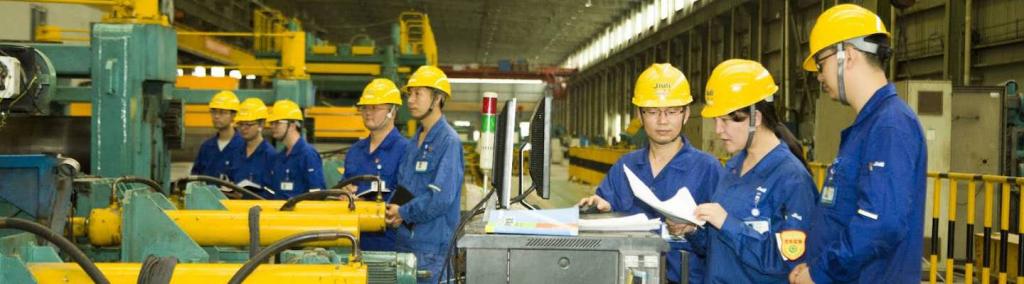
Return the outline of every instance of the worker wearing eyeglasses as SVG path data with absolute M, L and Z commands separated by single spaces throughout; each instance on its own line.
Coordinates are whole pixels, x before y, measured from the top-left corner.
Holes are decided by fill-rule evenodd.
M 654 64 L 644 71 L 637 80 L 632 100 L 648 138 L 646 147 L 622 156 L 611 168 L 596 190 L 595 195 L 581 199 L 577 205 L 584 207 L 593 207 L 602 212 L 618 212 L 628 214 L 644 213 L 649 218 L 661 218 L 660 214 L 633 194 L 623 168 L 628 168 L 663 201 L 672 198 L 681 190 L 688 190 L 698 204 L 707 202 L 724 171 L 719 161 L 712 156 L 695 148 L 682 134 L 682 130 L 690 115 L 689 105 L 693 100 L 688 82 L 682 72 L 668 64 Z M 680 238 L 672 238 L 666 231 L 662 234 L 669 240 L 671 250 L 667 255 L 667 277 L 670 283 L 680 282 L 684 273 L 688 276 L 688 281 L 698 283 L 703 274 L 702 260 L 692 254 L 690 258 L 690 271 L 683 272 L 681 266 L 682 259 L 680 250 L 690 250 L 689 244 Z
M 791 283 L 920 283 L 923 244 L 925 184 L 927 165 L 927 154 L 920 122 L 907 104 L 897 96 L 895 86 L 888 81 L 885 66 L 893 52 L 889 45 L 890 35 L 879 17 L 865 8 L 850 3 L 832 7 L 821 14 L 810 34 L 810 54 L 802 64 L 806 71 L 816 72 L 822 87 L 830 97 L 854 109 L 858 113 L 852 125 L 842 131 L 838 155 L 829 168 L 808 233 L 809 254 L 806 262 L 793 269 L 789 276 Z

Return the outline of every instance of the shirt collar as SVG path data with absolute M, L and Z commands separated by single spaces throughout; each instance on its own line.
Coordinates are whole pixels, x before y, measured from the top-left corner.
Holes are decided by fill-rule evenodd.
M 424 144 L 429 144 L 438 136 L 443 132 L 442 128 L 447 128 L 447 121 L 445 115 L 442 114 L 439 119 L 427 133 L 427 134 L 423 141 Z M 413 139 L 418 139 L 419 136 L 423 129 L 422 123 L 417 128 L 416 134 Z
M 300 137 L 293 146 L 290 152 L 286 150 L 288 156 L 290 157 L 302 152 L 308 145 L 305 140 L 305 139 Z
M 680 139 L 682 139 L 683 146 L 673 157 L 666 166 L 681 170 L 686 170 L 690 165 L 684 162 L 684 157 L 695 150 L 689 140 L 684 135 L 680 135 Z M 650 161 L 649 160 L 649 155 L 650 147 L 648 142 L 648 146 L 644 147 L 642 152 L 643 154 L 642 158 L 638 159 L 634 163 L 635 168 L 649 168 Z
M 771 171 L 771 169 L 775 169 L 783 160 L 784 155 L 786 151 L 789 151 L 788 145 L 781 141 L 778 145 L 771 150 L 748 172 L 746 176 L 750 176 L 762 179 L 767 177 Z M 742 165 L 747 156 L 748 152 L 743 150 L 727 163 L 726 168 L 728 172 L 739 176 Z
M 882 103 L 888 99 L 896 96 L 896 91 L 895 86 L 890 82 L 875 92 L 858 114 L 853 124 L 853 125 L 857 125 L 871 115 L 881 107 Z

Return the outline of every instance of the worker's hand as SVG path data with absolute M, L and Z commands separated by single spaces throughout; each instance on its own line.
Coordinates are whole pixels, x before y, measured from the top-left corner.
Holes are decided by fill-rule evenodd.
M 355 185 L 350 184 L 345 186 L 340 189 L 341 191 L 350 193 L 354 195 L 357 193 L 358 189 L 359 188 Z M 347 201 L 348 199 L 348 195 L 344 194 L 342 194 L 332 198 L 333 199 L 335 199 L 343 201 Z
M 386 223 L 392 227 L 396 227 L 402 224 L 403 220 L 400 215 L 399 210 L 400 206 L 393 204 L 389 204 L 386 211 Z
M 725 210 L 720 204 L 716 203 L 706 203 L 698 206 L 695 211 L 695 217 L 702 220 L 706 221 L 716 228 L 720 229 L 729 214 Z
M 221 187 L 221 192 L 229 199 L 240 199 L 244 196 L 243 195 L 242 193 L 231 189 L 226 187 Z
M 611 211 L 611 205 L 604 199 L 597 195 L 592 195 L 592 196 L 581 199 L 577 204 L 578 207 L 595 206 L 599 212 L 607 212 Z
M 810 276 L 810 272 L 809 267 L 806 263 L 801 263 L 792 270 L 789 275 L 789 282 L 792 284 L 812 284 L 814 283 Z
M 670 234 L 674 236 L 681 236 L 689 234 L 696 231 L 697 227 L 694 225 L 683 223 L 675 223 L 670 220 L 666 219 L 665 222 Z

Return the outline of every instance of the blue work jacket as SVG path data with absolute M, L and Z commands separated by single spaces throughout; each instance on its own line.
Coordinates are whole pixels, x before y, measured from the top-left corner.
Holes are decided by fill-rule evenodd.
M 253 192 L 267 198 L 272 198 L 273 194 L 264 188 L 269 188 L 271 184 L 270 171 L 271 164 L 277 158 L 278 152 L 264 139 L 250 156 L 245 156 L 246 147 L 242 146 L 242 157 L 238 163 L 232 168 L 230 176 L 231 181 L 236 184 L 248 181 L 260 187 Z
M 225 179 L 229 179 L 230 169 L 241 160 L 244 155 L 245 142 L 236 130 L 235 134 L 223 150 L 219 149 L 218 142 L 218 135 L 216 134 L 202 143 L 191 170 L 191 175 L 202 175 Z
M 317 151 L 303 139 L 301 137 L 292 147 L 290 152 L 286 149 L 279 153 L 271 168 L 270 177 L 270 186 L 273 192 L 273 199 L 288 199 L 297 195 L 308 192 L 312 189 L 326 189 L 322 167 L 322 161 Z
M 708 224 L 688 238 L 697 252 L 706 256 L 706 274 L 704 283 L 787 283 L 790 270 L 801 262 L 806 251 L 806 236 L 817 195 L 814 183 L 806 167 L 789 149 L 785 143 L 781 143 L 770 151 L 752 168 L 744 175 L 739 175 L 748 152 L 742 151 L 728 161 L 725 167 L 729 174 L 721 179 L 711 201 L 719 204 L 727 211 L 727 218 L 719 230 Z M 784 231 L 800 234 L 803 243 L 792 249 L 800 251 L 795 254 L 783 255 L 784 246 L 779 234 Z
M 611 204 L 612 211 L 629 215 L 643 213 L 649 218 L 662 218 L 660 214 L 633 194 L 623 169 L 626 165 L 642 181 L 649 187 L 660 200 L 667 200 L 675 196 L 682 187 L 686 187 L 698 204 L 708 202 L 714 189 L 724 172 L 720 162 L 712 156 L 693 147 L 686 137 L 682 137 L 684 145 L 662 170 L 657 177 L 653 177 L 647 147 L 622 156 L 611 168 L 596 190 L 596 194 Z M 690 250 L 689 245 L 683 241 L 669 241 L 671 250 L 666 257 L 667 261 L 667 278 L 675 283 L 681 280 L 681 254 L 678 250 Z M 701 260 L 695 256 L 690 258 L 690 282 L 702 276 Z
M 345 156 L 345 160 L 343 180 L 362 175 L 377 175 L 384 181 L 384 186 L 390 191 L 382 194 L 385 201 L 390 200 L 391 193 L 395 190 L 397 183 L 397 174 L 400 163 L 410 142 L 398 132 L 397 127 L 389 133 L 373 152 L 370 152 L 370 138 L 360 140 L 351 146 Z M 395 233 L 392 229 L 381 233 L 369 232 L 362 233 L 360 237 L 360 247 L 365 250 L 376 251 L 395 251 Z M 358 183 L 358 194 L 373 190 L 369 182 Z M 376 198 L 376 193 L 371 192 L 363 197 L 371 200 Z
M 447 249 L 450 244 L 453 232 L 460 218 L 460 198 L 463 184 L 464 170 L 464 159 L 461 141 L 455 131 L 442 116 L 438 122 L 426 132 L 422 145 L 417 145 L 418 138 L 424 131 L 421 125 L 406 148 L 404 157 L 398 171 L 398 184 L 408 190 L 415 197 L 407 203 L 401 206 L 398 211 L 406 226 L 398 226 L 396 230 L 396 246 L 398 251 L 415 253 L 420 269 L 431 270 L 433 278 L 420 283 L 434 283 L 441 273 Z
M 894 85 L 888 84 L 876 92 L 863 107 L 850 127 L 842 131 L 838 155 L 830 167 L 817 205 L 809 235 L 810 255 L 813 259 L 808 262 L 813 280 L 818 283 L 920 283 L 923 246 L 925 184 L 927 167 L 927 152 L 921 124 L 914 113 L 903 100 L 898 97 Z

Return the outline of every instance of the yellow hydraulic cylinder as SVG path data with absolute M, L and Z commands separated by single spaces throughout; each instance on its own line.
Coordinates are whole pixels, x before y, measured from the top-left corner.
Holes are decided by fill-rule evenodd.
M 166 210 L 165 212 L 179 227 L 183 231 L 198 244 L 202 246 L 247 246 L 249 242 L 248 216 L 246 212 L 239 212 L 219 210 Z M 359 237 L 359 217 L 354 215 L 322 213 L 282 212 L 262 212 L 259 218 L 260 244 L 266 246 L 296 234 L 318 230 L 331 230 L 347 232 Z M 121 244 L 121 214 L 111 209 L 96 209 L 91 212 L 89 219 L 85 222 L 91 244 L 98 246 L 109 246 Z M 352 246 L 348 239 L 339 239 L 334 241 L 309 243 L 310 246 Z M 72 225 L 84 223 L 72 219 Z M 73 229 L 73 232 L 80 232 L 82 229 Z
M 367 283 L 367 265 L 360 263 L 352 263 L 343 265 L 325 264 L 310 265 L 296 264 L 264 264 L 259 266 L 244 282 L 248 284 L 257 283 L 275 284 L 280 283 Z M 175 266 L 170 283 L 227 283 L 234 274 L 241 268 L 242 264 L 199 264 L 183 263 Z M 92 283 L 86 274 L 76 263 L 29 263 L 27 267 L 39 284 L 54 283 Z M 96 263 L 98 267 L 111 283 L 137 284 L 141 263 Z
M 364 231 L 373 231 L 370 226 L 385 226 L 385 220 L 386 204 L 382 202 L 368 201 L 355 201 L 355 213 L 359 215 L 360 221 L 360 228 Z M 353 211 L 348 208 L 348 201 L 335 201 L 303 201 L 296 204 L 293 212 L 308 213 L 320 213 L 351 214 Z M 221 204 L 225 206 L 227 210 L 243 212 L 254 206 L 260 206 L 263 212 L 278 211 L 286 201 L 282 200 L 221 200 Z M 364 226 L 363 222 L 370 222 Z

